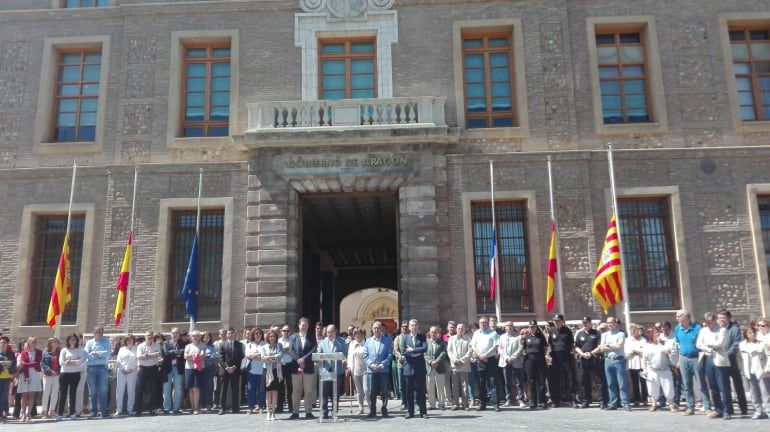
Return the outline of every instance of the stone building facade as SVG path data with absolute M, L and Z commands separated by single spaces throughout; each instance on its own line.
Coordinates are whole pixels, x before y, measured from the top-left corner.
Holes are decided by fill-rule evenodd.
M 501 241 L 502 319 L 546 319 L 545 292 L 551 210 L 547 159 L 550 155 L 564 311 L 570 319 L 603 315 L 590 290 L 612 208 L 607 146 L 612 144 L 616 187 L 625 247 L 633 321 L 673 320 L 673 310 L 683 307 L 698 313 L 727 307 L 740 320 L 769 314 L 770 150 L 770 4 L 748 0 L 682 0 L 674 10 L 664 1 L 570 0 L 108 0 L 104 1 L 6 0 L 0 6 L 0 215 L 0 298 L 6 299 L 0 329 L 14 335 L 51 334 L 40 318 L 51 252 L 43 223 L 67 214 L 73 159 L 78 163 L 73 210 L 83 220 L 75 313 L 63 323 L 64 332 L 112 323 L 116 281 L 130 225 L 134 167 L 138 169 L 130 306 L 132 331 L 185 325 L 184 316 L 170 312 L 180 287 L 172 275 L 189 254 L 179 244 L 174 219 L 197 208 L 199 172 L 203 168 L 202 208 L 218 212 L 220 245 L 210 264 L 218 275 L 203 328 L 295 322 L 300 315 L 341 325 L 417 317 L 425 322 L 472 321 L 495 310 L 487 296 L 492 162 L 497 206 Z M 220 90 L 219 120 L 204 126 L 223 133 L 185 137 L 193 99 L 190 48 L 226 49 L 228 85 Z M 64 53 L 99 53 L 97 78 L 78 77 L 79 97 L 92 99 L 93 106 L 75 111 L 85 139 L 68 138 L 60 90 L 66 80 Z M 642 71 L 643 89 L 634 99 L 630 85 L 619 97 L 608 83 L 608 61 L 622 76 L 628 67 Z M 360 290 L 374 293 L 355 316 L 340 316 L 340 302 Z M 473 58 L 489 59 L 502 52 L 507 65 L 483 64 L 484 90 L 472 87 Z M 331 97 L 335 76 L 350 85 L 371 78 L 364 92 Z M 470 101 L 477 90 L 500 96 L 481 117 Z M 346 62 L 341 76 L 326 71 L 336 59 Z M 608 47 L 621 55 L 641 58 L 607 60 Z M 201 106 L 208 116 L 216 110 L 213 97 Z M 641 101 L 645 117 L 640 121 L 632 105 Z M 476 40 L 490 44 L 473 57 Z M 624 118 L 613 117 L 615 96 Z M 329 48 L 371 52 L 346 51 L 338 58 Z M 493 85 L 495 69 L 506 76 Z M 474 127 L 485 118 L 495 127 Z M 618 38 L 607 46 L 605 36 Z

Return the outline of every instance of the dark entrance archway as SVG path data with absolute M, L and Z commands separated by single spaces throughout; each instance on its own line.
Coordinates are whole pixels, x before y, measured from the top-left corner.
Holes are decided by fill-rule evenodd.
M 363 288 L 377 286 L 398 289 L 398 265 L 397 192 L 308 194 L 300 195 L 300 236 L 301 253 L 300 258 L 301 282 L 299 315 L 308 317 L 313 322 L 318 321 L 339 324 L 339 306 L 340 300 L 349 294 Z

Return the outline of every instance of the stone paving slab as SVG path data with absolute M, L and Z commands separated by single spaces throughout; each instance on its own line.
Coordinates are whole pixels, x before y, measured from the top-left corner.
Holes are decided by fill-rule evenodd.
M 736 416 L 731 420 L 709 419 L 701 412 L 689 417 L 680 413 L 672 413 L 666 410 L 650 413 L 644 408 L 635 408 L 632 412 L 618 411 L 601 411 L 596 407 L 585 409 L 562 408 L 545 410 L 533 410 L 518 408 L 502 408 L 501 412 L 472 410 L 468 411 L 430 410 L 428 419 L 405 419 L 405 412 L 399 408 L 399 402 L 389 401 L 390 417 L 371 419 L 356 414 L 357 408 L 353 406 L 352 413 L 348 401 L 341 402 L 338 420 L 289 420 L 286 413 L 278 414 L 276 422 L 268 422 L 265 415 L 239 413 L 220 416 L 212 412 L 194 416 L 190 414 L 131 417 L 112 417 L 108 419 L 88 420 L 84 419 L 56 421 L 37 419 L 30 424 L 21 424 L 15 421 L 0 425 L 0 429 L 39 432 L 106 432 L 164 431 L 209 430 L 218 427 L 223 431 L 298 431 L 369 432 L 390 431 L 407 428 L 420 432 L 477 431 L 528 431 L 532 432 L 581 431 L 644 432 L 657 431 L 690 430 L 766 432 L 770 429 L 770 420 L 751 420 L 749 416 Z M 314 415 L 320 416 L 319 410 L 314 410 Z

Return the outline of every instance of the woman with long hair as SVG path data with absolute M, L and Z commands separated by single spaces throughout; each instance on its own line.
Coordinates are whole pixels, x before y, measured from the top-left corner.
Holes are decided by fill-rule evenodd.
M 76 404 L 78 384 L 81 378 L 82 365 L 85 363 L 85 354 L 81 347 L 79 342 L 80 338 L 75 334 L 66 337 L 65 346 L 61 351 L 59 357 L 60 370 L 59 381 L 59 395 L 57 417 L 57 421 L 61 421 L 64 411 L 65 404 L 69 397 L 69 418 L 74 420 L 77 416 Z
M 247 396 L 249 411 L 250 414 L 256 412 L 257 408 L 261 414 L 265 406 L 265 395 L 262 382 L 264 367 L 261 357 L 261 348 L 265 343 L 263 340 L 263 331 L 256 326 L 249 334 L 245 348 L 245 355 L 250 361 L 247 377 Z
M 739 344 L 739 349 L 741 354 L 743 369 L 742 367 L 743 374 L 747 381 L 754 409 L 754 414 L 752 419 L 766 419 L 770 410 L 770 374 L 766 373 L 768 359 L 763 344 L 757 340 L 757 331 L 753 326 L 743 328 L 743 339 Z
M 41 365 L 43 376 L 42 414 L 44 418 L 52 418 L 56 416 L 55 413 L 58 405 L 59 391 L 59 375 L 60 371 L 59 356 L 60 352 L 59 345 L 59 340 L 55 338 L 49 338 L 46 344 L 46 349 L 43 354 Z
M 213 407 L 213 398 L 214 380 L 216 356 L 217 355 L 216 350 L 213 344 L 213 335 L 209 332 L 204 332 L 202 338 L 202 342 L 205 346 L 205 355 L 203 359 L 203 374 L 200 390 L 200 406 L 210 411 Z
M 21 396 L 21 422 L 31 422 L 31 410 L 35 403 L 35 393 L 42 391 L 41 369 L 42 351 L 36 348 L 37 342 L 37 338 L 31 337 L 26 340 L 23 350 L 17 356 L 17 361 L 19 372 L 19 382 L 17 391 Z
M 267 335 L 265 344 L 261 346 L 261 357 L 264 367 L 265 387 L 266 393 L 267 415 L 266 420 L 274 422 L 279 389 L 283 386 L 282 364 L 283 346 L 278 342 L 279 336 L 275 330 L 270 330 Z
M 116 361 L 117 370 L 116 393 L 116 416 L 122 412 L 123 402 L 123 396 L 127 391 L 127 397 L 126 410 L 129 415 L 134 415 L 134 410 L 136 390 L 136 385 L 138 373 L 138 363 L 137 352 L 134 336 L 129 334 L 123 341 L 123 346 L 118 350 Z

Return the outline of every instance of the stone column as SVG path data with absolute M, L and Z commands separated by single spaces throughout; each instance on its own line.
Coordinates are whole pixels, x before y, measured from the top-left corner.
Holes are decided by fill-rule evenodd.
M 248 179 L 247 210 L 246 267 L 244 325 L 258 325 L 263 326 L 296 322 L 298 267 L 297 245 L 298 243 L 297 194 L 289 184 L 274 173 L 270 166 L 270 157 L 264 155 L 251 165 L 251 172 Z

